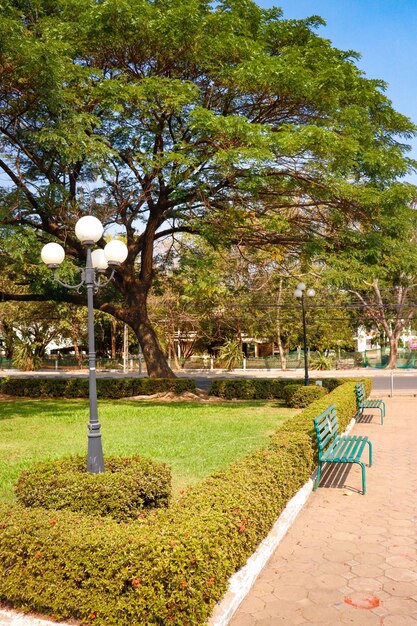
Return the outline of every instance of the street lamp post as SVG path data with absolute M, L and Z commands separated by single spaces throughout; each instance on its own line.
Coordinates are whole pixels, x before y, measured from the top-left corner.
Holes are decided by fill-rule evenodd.
M 315 290 L 311 288 L 312 289 L 306 289 L 306 285 L 303 283 L 299 283 L 296 288 L 293 295 L 301 301 L 302 312 L 303 332 L 304 363 L 305 377 L 305 386 L 309 385 L 308 360 L 307 336 L 306 323 L 306 314 L 305 299 L 304 292 L 306 291 L 307 296 L 311 297 L 315 297 Z
M 43 261 L 54 273 L 54 280 L 67 289 L 74 289 L 78 291 L 85 285 L 87 293 L 89 365 L 89 414 L 87 471 L 96 474 L 105 472 L 102 447 L 100 425 L 98 418 L 96 381 L 96 361 L 94 331 L 94 320 L 93 297 L 94 291 L 106 286 L 113 278 L 116 267 L 122 263 L 127 257 L 128 251 L 126 245 L 120 240 L 112 240 L 102 249 L 92 250 L 93 245 L 100 240 L 103 234 L 103 226 L 96 217 L 88 215 L 78 220 L 75 227 L 76 236 L 86 248 L 86 266 L 81 272 L 81 282 L 76 285 L 70 285 L 60 280 L 58 276 L 58 270 L 65 257 L 65 252 L 62 246 L 53 242 L 47 244 L 42 248 L 41 255 Z M 111 274 L 107 281 L 101 283 L 101 277 L 110 266 Z

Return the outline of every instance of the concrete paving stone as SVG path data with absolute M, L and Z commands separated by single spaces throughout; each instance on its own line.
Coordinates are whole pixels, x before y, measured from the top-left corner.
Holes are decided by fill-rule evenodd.
M 376 565 L 368 564 L 359 564 L 351 568 L 351 571 L 354 576 L 370 578 L 369 577 L 377 578 L 379 576 L 384 575 L 384 570 Z
M 311 589 L 317 586 L 316 578 L 311 574 L 305 573 L 301 570 L 298 572 L 293 571 L 287 572 L 282 572 L 280 578 L 280 582 L 286 585 L 295 585 L 304 587 L 306 589 Z
M 255 622 L 254 618 L 252 615 L 240 612 L 235 616 L 235 617 L 233 621 L 234 626 L 254 626 Z
M 273 602 L 267 603 L 264 610 L 254 615 L 256 620 L 273 617 L 288 617 L 288 623 L 293 623 L 291 620 L 297 619 L 299 623 L 305 620 L 302 614 L 303 609 L 303 605 L 299 605 L 298 603 L 288 602 L 275 599 Z
M 392 597 L 384 601 L 384 605 L 390 614 L 400 614 L 411 615 L 415 617 L 417 614 L 417 603 L 414 599 L 410 598 L 398 597 Z
M 333 589 L 337 589 L 342 586 L 346 584 L 346 580 L 343 576 L 332 574 L 319 574 L 316 578 L 316 587 L 320 588 Z
M 323 574 L 337 574 L 346 578 L 346 574 L 350 572 L 349 568 L 346 563 L 334 563 L 326 560 L 321 562 L 323 563 L 318 564 L 314 572 L 316 575 Z
M 387 568 L 385 571 L 385 576 L 388 578 L 392 578 L 393 580 L 405 582 L 417 580 L 417 572 L 410 569 L 395 567 L 397 568 Z
M 384 577 L 379 578 L 383 585 L 383 590 L 387 592 L 389 595 L 407 597 L 413 597 L 417 592 L 417 585 L 412 582 L 400 582 Z
M 322 626 L 328 625 L 333 626 L 338 623 L 339 618 L 339 614 L 336 608 L 334 607 L 311 605 L 311 606 L 303 608 L 302 614 L 305 619 L 308 623 L 319 624 Z
M 244 613 L 249 614 L 253 614 L 262 610 L 265 608 L 265 602 L 257 596 L 253 594 L 249 594 L 243 601 L 239 609 Z
M 317 589 L 313 589 L 308 592 L 308 598 L 311 602 L 320 606 L 334 606 L 340 603 L 343 599 L 344 595 L 340 589 L 328 589 L 321 588 Z
M 253 626 L 277 626 L 281 624 L 287 626 L 290 624 L 294 624 L 294 626 L 298 626 L 298 624 L 304 624 L 306 623 L 305 619 L 301 616 L 299 618 L 294 615 L 290 618 L 295 621 L 289 621 L 287 616 L 282 617 L 278 616 L 271 617 L 267 617 L 257 620 L 253 624 Z
M 414 546 L 415 544 L 415 540 L 413 536 L 407 535 L 397 535 L 394 537 L 390 538 L 391 542 L 392 545 L 401 546 Z
M 376 615 L 369 611 L 351 609 L 340 613 L 340 621 L 336 624 L 340 624 L 352 626 L 380 626 L 383 624 L 385 626 L 385 618 Z M 383 618 L 384 622 L 380 622 Z
M 396 614 L 394 615 L 390 615 L 384 618 L 384 623 L 383 621 L 384 626 L 416 626 L 417 620 L 410 616 Z
M 417 568 L 417 558 L 410 558 L 406 556 L 398 555 L 387 557 L 386 561 L 390 566 L 410 569 L 414 568 L 414 572 Z
M 348 586 L 356 591 L 371 592 L 375 592 L 379 591 L 383 588 L 383 584 L 375 578 L 366 577 L 362 577 L 356 576 L 349 580 Z
M 417 560 L 417 549 L 410 545 L 410 546 L 399 545 L 395 544 L 396 545 L 389 545 L 386 550 L 391 554 L 396 555 L 400 555 L 409 558 Z
M 274 591 L 274 595 L 281 600 L 289 600 L 298 601 L 303 599 L 307 597 L 307 590 L 301 586 L 293 585 L 287 585 L 281 584 L 276 587 Z
M 334 551 L 330 548 L 323 552 L 322 557 L 330 562 L 345 563 L 353 559 L 353 555 L 352 552 L 344 551 Z

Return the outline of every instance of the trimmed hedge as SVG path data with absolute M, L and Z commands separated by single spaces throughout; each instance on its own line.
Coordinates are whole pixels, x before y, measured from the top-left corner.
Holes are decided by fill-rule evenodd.
M 0 380 L 0 393 L 13 396 L 37 398 L 37 397 L 62 398 L 87 398 L 89 394 L 89 379 L 73 378 L 60 379 L 9 377 Z M 171 379 L 137 378 L 98 378 L 96 382 L 97 386 L 97 397 L 101 399 L 110 398 L 114 399 L 138 395 L 151 395 L 155 393 L 172 391 L 176 393 L 187 391 L 195 392 L 196 386 L 194 379 L 179 378 Z
M 279 378 L 257 379 L 242 378 L 239 379 L 213 380 L 209 390 L 209 394 L 227 399 L 285 399 L 285 388 L 290 385 L 304 386 L 304 378 L 300 379 Z M 333 378 L 317 378 L 322 381 L 322 386 L 330 392 L 346 382 L 354 380 L 358 381 L 363 379 Z M 316 379 L 310 379 L 311 383 L 314 384 Z
M 171 624 L 175 626 L 202 625 L 226 590 L 229 577 L 242 566 L 268 532 L 287 502 L 309 477 L 314 464 L 309 439 L 304 435 L 286 433 L 269 448 L 250 455 L 191 489 L 168 509 L 155 511 L 142 520 L 120 525 L 106 518 L 100 519 L 67 511 L 48 511 L 15 506 L 0 505 L 0 599 L 57 617 L 74 617 L 106 626 L 159 625 Z
M 316 385 L 301 386 L 297 385 L 291 392 L 288 399 L 288 405 L 293 408 L 304 408 L 310 405 L 311 403 L 329 393 L 325 387 Z M 288 390 L 288 387 L 284 388 Z
M 213 380 L 209 390 L 209 394 L 227 399 L 284 399 L 285 395 L 284 388 L 290 385 L 304 385 L 304 379 L 273 378 L 269 379 L 246 379 L 240 379 Z M 331 391 L 345 381 L 342 379 L 319 379 L 323 381 L 323 387 Z
M 21 473 L 15 488 L 18 502 L 27 507 L 39 507 L 58 510 L 63 509 L 101 516 L 110 516 L 120 521 L 135 520 L 143 509 L 147 509 L 168 506 L 171 490 L 171 471 L 166 465 L 146 458 L 135 456 L 128 458 L 106 457 L 105 473 L 94 475 L 86 471 L 86 461 L 84 456 L 75 456 L 67 458 L 37 463 Z
M 272 437 L 268 448 L 249 455 L 190 489 L 168 508 L 151 511 L 142 519 L 121 525 L 108 518 L 98 518 L 68 511 L 51 511 L 4 505 L 0 505 L 0 600 L 61 618 L 72 617 L 106 626 L 131 626 L 136 623 L 145 626 L 202 626 L 226 590 L 229 577 L 242 566 L 268 532 L 288 501 L 308 479 L 315 463 L 312 419 L 332 403 L 336 405 L 342 430 L 356 412 L 353 381 L 342 385 L 292 418 Z M 364 382 L 368 394 L 371 380 Z

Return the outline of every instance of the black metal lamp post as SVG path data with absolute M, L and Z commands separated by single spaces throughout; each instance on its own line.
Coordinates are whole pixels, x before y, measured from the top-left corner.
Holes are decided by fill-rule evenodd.
M 78 291 L 85 285 L 87 293 L 88 321 L 89 371 L 89 411 L 87 471 L 96 474 L 105 472 L 101 438 L 100 425 L 98 418 L 96 380 L 96 357 L 95 350 L 93 297 L 94 291 L 105 286 L 112 280 L 116 267 L 126 259 L 128 252 L 126 245 L 122 241 L 114 239 L 107 244 L 104 249 L 92 250 L 92 246 L 101 239 L 103 232 L 103 227 L 100 221 L 93 216 L 84 216 L 76 223 L 75 230 L 76 236 L 86 248 L 86 266 L 81 272 L 81 282 L 76 285 L 69 285 L 60 280 L 58 276 L 58 270 L 65 257 L 65 252 L 62 246 L 52 242 L 47 244 L 42 248 L 41 255 L 42 260 L 54 273 L 54 279 L 61 285 L 69 289 L 74 289 Z M 111 276 L 105 282 L 101 282 L 101 275 L 105 273 L 108 267 L 112 268 Z
M 304 365 L 305 375 L 305 386 L 309 385 L 308 360 L 307 336 L 306 323 L 306 316 L 305 299 L 304 292 L 306 291 L 307 296 L 311 297 L 315 297 L 315 290 L 311 288 L 312 289 L 306 289 L 306 285 L 303 283 L 299 283 L 296 288 L 293 295 L 301 301 L 302 312 L 303 332 Z

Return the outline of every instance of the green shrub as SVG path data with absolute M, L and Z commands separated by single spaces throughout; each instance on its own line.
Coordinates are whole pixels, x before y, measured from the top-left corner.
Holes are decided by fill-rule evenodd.
M 57 617 L 75 617 L 85 621 L 108 626 L 129 626 L 133 624 L 186 626 L 204 624 L 216 602 L 221 599 L 227 587 L 228 578 L 241 567 L 270 529 L 287 502 L 306 481 L 312 469 L 311 445 L 307 437 L 299 434 L 286 433 L 268 449 L 250 455 L 191 489 L 167 510 L 155 510 L 143 519 L 125 524 L 118 524 L 108 518 L 99 519 L 67 511 L 48 511 L 15 506 L 0 505 L 0 598 L 18 606 L 24 606 Z
M 167 506 L 171 492 L 171 474 L 168 466 L 137 456 L 128 458 L 106 457 L 105 472 L 101 474 L 92 474 L 86 471 L 86 460 L 84 456 L 75 456 L 67 458 L 36 463 L 30 469 L 22 471 L 15 488 L 18 502 L 28 507 L 39 507 L 58 510 L 64 509 L 102 516 L 109 515 L 120 521 L 137 518 L 138 514 L 144 509 Z
M 65 379 L 8 377 L 1 380 L 0 385 L 0 393 L 20 397 L 43 397 L 86 398 L 89 394 L 89 380 L 84 378 L 69 378 Z M 169 379 L 139 378 L 97 378 L 97 398 L 119 398 L 137 395 L 151 395 L 155 393 L 171 391 L 178 393 L 186 391 L 194 392 L 196 389 L 195 380 L 183 378 Z
M 213 380 L 209 390 L 209 394 L 227 399 L 286 399 L 284 390 L 287 386 L 291 385 L 299 386 L 304 384 L 304 379 L 273 378 L 261 379 L 237 378 L 239 379 Z M 346 379 L 329 378 L 322 378 L 322 386 L 330 391 L 345 383 Z M 310 379 L 313 384 L 315 379 Z
M 290 406 L 290 403 L 294 395 L 302 385 L 300 384 L 302 383 L 292 383 L 284 386 L 282 390 L 282 398 L 287 406 Z
M 325 387 L 317 385 L 310 385 L 306 386 L 296 386 L 296 389 L 290 394 L 288 405 L 293 408 L 304 408 L 310 405 L 311 403 L 329 393 Z
M 249 455 L 190 489 L 168 508 L 151 511 L 143 518 L 122 525 L 107 517 L 99 518 L 69 511 L 53 512 L 19 506 L 0 505 L 0 599 L 16 606 L 51 614 L 58 618 L 73 617 L 100 625 L 113 626 L 150 625 L 199 626 L 205 623 L 215 604 L 224 594 L 230 576 L 242 566 L 268 532 L 288 501 L 309 478 L 315 461 L 315 438 L 312 419 L 332 404 L 336 405 L 342 431 L 356 412 L 354 388 L 356 380 L 340 383 L 331 394 L 316 401 L 291 419 L 272 437 L 268 448 Z M 371 380 L 363 382 L 369 394 Z

